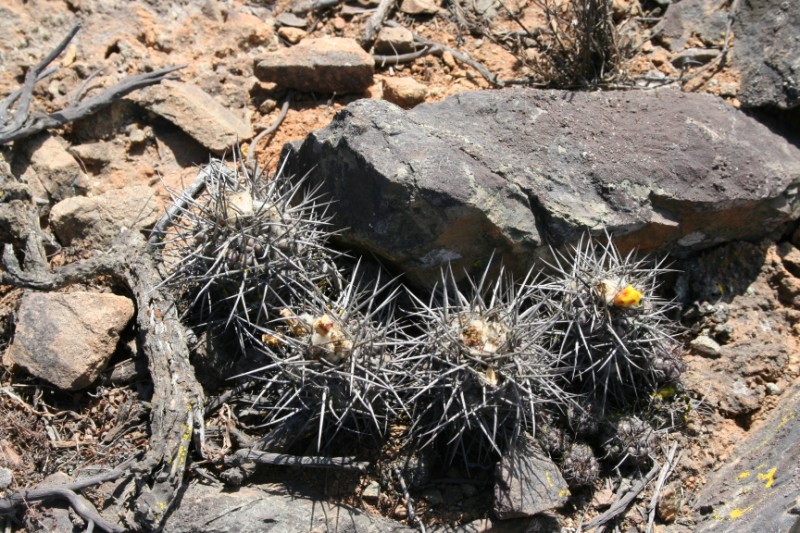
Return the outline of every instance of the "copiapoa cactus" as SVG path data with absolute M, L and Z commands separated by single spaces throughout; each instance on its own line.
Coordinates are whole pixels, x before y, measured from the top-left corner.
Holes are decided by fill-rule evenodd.
M 542 405 L 568 401 L 568 395 L 559 386 L 556 377 L 555 360 L 543 346 L 542 338 L 550 325 L 542 320 L 539 311 L 541 304 L 530 289 L 535 283 L 516 284 L 502 271 L 494 282 L 488 282 L 489 270 L 489 266 L 478 281 L 468 277 L 463 288 L 459 288 L 451 269 L 443 270 L 441 285 L 428 302 L 412 295 L 416 309 L 410 314 L 420 329 L 413 349 L 397 361 L 399 372 L 412 377 L 412 386 L 406 390 L 408 398 L 405 402 L 411 412 L 409 439 L 417 448 L 443 443 L 451 458 L 457 454 L 474 460 L 503 453 L 523 431 L 533 431 L 536 412 Z
M 263 382 L 262 390 L 250 408 L 263 414 L 263 427 L 272 428 L 291 421 L 298 439 L 315 433 L 318 451 L 329 448 L 336 437 L 347 434 L 358 439 L 366 437 L 380 440 L 393 420 L 401 418 L 403 403 L 395 391 L 396 380 L 391 363 L 407 342 L 394 316 L 394 301 L 399 289 L 378 279 L 372 284 L 362 283 L 357 265 L 349 277 L 342 277 L 335 283 L 336 289 L 324 288 L 309 292 L 303 299 L 280 309 L 273 319 L 258 327 L 259 339 L 255 346 L 269 359 L 269 364 L 236 377 L 249 376 Z
M 586 394 L 603 410 L 631 404 L 638 398 L 647 396 L 661 383 L 678 379 L 683 368 L 679 353 L 675 323 L 669 316 L 676 304 L 658 296 L 659 277 L 668 271 L 662 264 L 635 259 L 633 255 L 622 256 L 606 234 L 606 241 L 584 238 L 568 254 L 555 252 L 549 288 L 555 290 L 546 299 L 555 326 L 549 339 L 548 349 L 556 355 L 572 390 L 577 393 Z
M 335 269 L 333 261 L 338 255 L 326 246 L 330 234 L 324 202 L 300 180 L 294 182 L 280 173 L 270 178 L 241 164 L 229 165 L 214 159 L 203 171 L 205 178 L 204 192 L 197 198 L 187 198 L 185 203 L 174 202 L 183 207 L 174 218 L 173 231 L 164 242 L 164 259 L 170 273 L 165 282 L 183 292 L 197 323 L 234 327 L 243 343 L 251 334 L 252 326 L 267 321 L 274 311 L 289 302 L 303 301 Z

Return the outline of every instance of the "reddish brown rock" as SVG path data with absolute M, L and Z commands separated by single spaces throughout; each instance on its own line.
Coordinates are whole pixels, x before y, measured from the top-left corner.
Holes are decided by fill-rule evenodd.
M 397 105 L 404 108 L 410 108 L 423 102 L 427 94 L 427 88 L 413 78 L 406 77 L 400 78 L 386 78 L 383 83 L 383 95 L 384 99 Z
M 342 94 L 363 92 L 373 83 L 374 61 L 371 55 L 367 53 L 352 39 L 333 37 L 305 39 L 297 45 L 290 48 L 283 48 L 268 54 L 255 62 L 255 75 L 262 81 L 275 83 L 279 86 L 307 92 L 330 93 Z
M 253 134 L 252 127 L 223 106 L 210 95 L 196 86 L 176 81 L 164 81 L 159 85 L 150 87 L 132 94 L 128 97 L 141 106 L 173 123 L 207 149 L 216 154 L 223 154 L 241 141 L 251 138 Z
M 140 185 L 112 190 L 98 196 L 69 198 L 53 206 L 51 213 L 51 227 L 61 243 L 66 246 L 75 246 L 87 248 L 103 248 L 108 246 L 123 229 L 135 228 L 139 229 L 151 227 L 158 220 L 159 212 L 154 191 L 147 186 Z
M 91 384 L 105 368 L 117 347 L 120 332 L 124 329 L 135 313 L 133 302 L 128 298 L 111 294 L 102 294 L 82 292 L 62 293 L 43 293 L 28 291 L 22 298 L 17 316 L 15 336 L 7 354 L 8 359 L 33 375 L 49 382 L 63 390 L 78 390 Z

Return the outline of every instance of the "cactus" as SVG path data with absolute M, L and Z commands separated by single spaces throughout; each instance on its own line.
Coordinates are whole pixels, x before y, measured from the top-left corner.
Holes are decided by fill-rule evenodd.
M 333 259 L 338 255 L 326 246 L 330 235 L 324 202 L 300 180 L 294 183 L 280 173 L 269 179 L 241 164 L 228 167 L 223 162 L 212 160 L 205 170 L 206 180 L 205 192 L 188 203 L 177 216 L 173 231 L 164 242 L 164 259 L 170 273 L 164 283 L 183 292 L 198 324 L 223 324 L 225 329 L 234 326 L 242 344 L 250 337 L 252 326 L 263 323 L 275 308 L 285 306 L 286 302 L 302 301 L 334 270 Z
M 678 379 L 683 369 L 680 359 L 675 323 L 669 316 L 676 304 L 658 297 L 659 276 L 668 271 L 662 264 L 635 259 L 632 254 L 622 256 L 607 237 L 606 242 L 583 238 L 570 254 L 555 253 L 551 285 L 557 287 L 546 299 L 550 304 L 550 312 L 557 325 L 550 339 L 549 349 L 557 354 L 573 391 L 589 395 L 602 409 L 624 407 L 649 394 L 661 383 Z
M 268 358 L 269 364 L 235 377 L 252 376 L 264 381 L 263 391 L 251 407 L 263 413 L 265 427 L 274 427 L 290 420 L 300 428 L 297 432 L 298 438 L 314 430 L 318 451 L 328 449 L 337 437 L 345 433 L 358 438 L 367 437 L 382 439 L 392 421 L 401 417 L 403 403 L 394 391 L 393 376 L 389 363 L 405 342 L 402 331 L 394 317 L 394 302 L 399 290 L 377 280 L 371 285 L 362 284 L 357 265 L 349 278 L 339 277 L 336 284 L 340 289 L 332 291 L 320 289 L 308 293 L 304 299 L 281 309 L 273 319 L 258 327 L 259 339 L 255 346 Z
M 412 377 L 413 383 L 407 391 L 409 398 L 406 402 L 412 413 L 409 439 L 420 449 L 438 442 L 446 447 L 451 458 L 460 453 L 473 460 L 503 453 L 523 431 L 533 431 L 534 417 L 542 405 L 568 401 L 568 395 L 559 387 L 555 378 L 554 359 L 542 346 L 541 338 L 549 325 L 539 319 L 540 302 L 534 300 L 528 287 L 534 287 L 535 283 L 514 284 L 502 270 L 494 283 L 488 281 L 490 265 L 478 281 L 467 278 L 468 289 L 461 291 L 450 269 L 443 270 L 440 290 L 426 302 L 411 294 L 416 308 L 411 314 L 420 329 L 413 349 L 397 361 L 399 372 Z
M 598 479 L 600 472 L 600 465 L 591 447 L 585 444 L 575 443 L 569 449 L 563 456 L 561 464 L 561 470 L 562 474 L 571 487 L 579 487 L 592 485 Z
M 618 458 L 620 465 L 628 460 L 634 464 L 639 465 L 647 463 L 652 455 L 657 451 L 658 443 L 658 434 L 648 423 L 635 416 L 626 416 L 617 421 L 614 435 L 605 446 L 611 456 Z

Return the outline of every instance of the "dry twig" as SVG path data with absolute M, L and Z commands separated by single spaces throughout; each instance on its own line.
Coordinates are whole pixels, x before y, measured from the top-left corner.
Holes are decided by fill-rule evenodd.
M 368 50 L 372 45 L 380 29 L 383 25 L 385 19 L 389 12 L 396 5 L 396 0 L 381 0 L 380 4 L 375 12 L 368 21 L 363 32 L 361 42 L 362 47 Z
M 647 474 L 612 505 L 607 511 L 578 528 L 578 533 L 584 529 L 592 529 L 603 525 L 612 520 L 625 511 L 630 504 L 645 488 L 661 469 L 657 462 Z
M 12 93 L 0 103 L 0 145 L 27 137 L 48 129 L 58 127 L 78 119 L 91 115 L 135 90 L 158 83 L 177 70 L 182 69 L 185 65 L 171 67 L 126 78 L 117 84 L 90 98 L 82 99 L 85 87 L 81 87 L 73 100 L 66 108 L 48 115 L 30 115 L 30 108 L 33 97 L 33 92 L 36 82 L 53 73 L 56 69 L 47 69 L 48 65 L 64 50 L 81 27 L 78 23 L 69 33 L 41 62 L 28 71 L 22 88 Z M 18 100 L 16 111 L 13 118 L 8 118 L 7 113 Z
M 106 276 L 127 287 L 137 302 L 137 322 L 142 346 L 153 382 L 152 410 L 150 420 L 151 434 L 148 453 L 132 467 L 133 472 L 141 476 L 143 489 L 136 502 L 138 522 L 149 528 L 158 528 L 173 502 L 182 481 L 192 437 L 203 442 L 203 393 L 189 361 L 189 351 L 183 326 L 180 322 L 174 302 L 168 294 L 159 289 L 161 281 L 151 249 L 138 231 L 126 231 L 119 236 L 108 252 L 51 271 L 46 260 L 35 205 L 30 203 L 29 227 L 24 229 L 24 267 L 20 266 L 13 245 L 6 244 L 3 251 L 0 283 L 21 287 L 48 291 Z
M 126 530 L 104 519 L 88 501 L 78 495 L 78 491 L 102 483 L 115 480 L 126 475 L 131 475 L 130 468 L 135 459 L 129 459 L 110 471 L 70 483 L 55 485 L 46 484 L 35 488 L 21 490 L 0 499 L 0 515 L 10 514 L 31 502 L 62 498 L 67 500 L 76 513 L 89 523 L 109 532 L 121 532 Z

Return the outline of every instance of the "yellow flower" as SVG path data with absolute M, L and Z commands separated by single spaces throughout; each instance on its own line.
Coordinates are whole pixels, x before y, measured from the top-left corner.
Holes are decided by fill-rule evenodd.
M 618 307 L 628 307 L 641 305 L 640 304 L 643 294 L 631 285 L 628 285 L 614 296 L 613 304 Z

